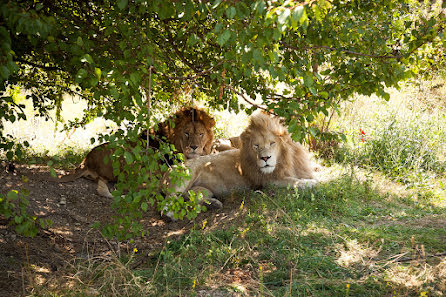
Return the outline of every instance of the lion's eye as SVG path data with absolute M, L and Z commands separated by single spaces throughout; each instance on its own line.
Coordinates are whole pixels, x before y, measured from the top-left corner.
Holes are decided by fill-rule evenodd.
M 259 147 L 259 145 L 255 144 L 254 146 L 253 144 L 253 147 L 256 151 Z
M 269 144 L 272 146 L 276 143 L 274 141 Z
M 184 133 L 187 138 L 189 138 L 189 133 Z
M 204 134 L 205 133 L 200 133 L 200 137 L 202 137 Z

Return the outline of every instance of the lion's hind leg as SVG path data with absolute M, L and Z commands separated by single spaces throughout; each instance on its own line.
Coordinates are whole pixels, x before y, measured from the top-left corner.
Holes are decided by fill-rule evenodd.
M 107 184 L 107 180 L 103 179 L 104 178 L 99 177 L 97 181 L 97 193 L 101 196 L 109 198 L 113 198 L 112 194 L 110 192 Z

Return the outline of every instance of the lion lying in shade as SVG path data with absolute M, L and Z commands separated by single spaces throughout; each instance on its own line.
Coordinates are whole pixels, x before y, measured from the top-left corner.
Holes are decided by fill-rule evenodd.
M 263 113 L 259 113 L 252 116 L 248 127 L 240 136 L 241 148 L 228 150 L 214 155 L 208 155 L 186 161 L 186 166 L 190 169 L 191 178 L 188 182 L 176 188 L 176 192 L 185 192 L 191 190 L 202 192 L 207 202 L 215 206 L 222 206 L 219 200 L 224 196 L 236 191 L 251 189 L 257 189 L 267 185 L 283 187 L 299 187 L 312 186 L 317 183 L 313 176 L 313 170 L 307 154 L 302 145 L 293 141 L 286 128 L 282 125 L 277 117 L 273 117 Z M 172 217 L 172 213 L 167 213 L 168 217 Z
M 174 145 L 177 153 L 183 153 L 187 160 L 200 156 L 210 154 L 214 136 L 213 129 L 215 125 L 215 121 L 206 111 L 193 107 L 181 109 L 167 120 L 159 124 L 157 131 L 152 130 L 148 132 L 155 138 L 151 142 L 151 147 L 158 149 L 160 144 L 158 140 L 165 139 L 169 142 Z M 67 175 L 62 176 L 54 180 L 58 182 L 70 182 L 82 177 L 89 177 L 97 182 L 97 193 L 102 196 L 107 197 L 112 197 L 107 185 L 108 182 L 117 182 L 117 177 L 113 172 L 112 161 L 104 162 L 105 157 L 109 159 L 114 152 L 109 146 L 109 143 L 104 143 L 92 149 L 75 171 Z M 142 140 L 147 138 L 147 131 L 141 135 Z M 121 162 L 123 163 L 122 157 Z

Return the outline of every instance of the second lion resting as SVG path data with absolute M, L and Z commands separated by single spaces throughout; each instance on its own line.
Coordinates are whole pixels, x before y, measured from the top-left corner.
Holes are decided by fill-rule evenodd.
M 186 159 L 190 159 L 210 153 L 214 135 L 213 128 L 215 125 L 215 120 L 203 110 L 193 107 L 180 109 L 174 116 L 158 125 L 158 129 L 149 131 L 150 135 L 154 137 L 150 144 L 152 148 L 158 149 L 162 138 L 174 145 L 178 153 L 183 153 Z M 97 191 L 99 195 L 107 197 L 112 197 L 107 185 L 108 182 L 117 182 L 117 177 L 113 172 L 111 161 L 105 163 L 104 158 L 110 158 L 114 151 L 110 149 L 108 143 L 104 143 L 92 149 L 73 173 L 61 177 L 54 181 L 61 182 L 69 182 L 77 179 L 81 177 L 88 177 L 97 181 Z M 147 132 L 144 131 L 140 138 L 147 139 Z
M 263 113 L 259 113 L 252 116 L 249 125 L 240 137 L 242 148 L 229 150 L 213 155 L 209 155 L 187 160 L 186 165 L 189 169 L 191 174 L 191 180 L 176 188 L 176 192 L 185 192 L 189 190 L 201 191 L 207 200 L 211 203 L 215 202 L 214 197 L 219 199 L 232 192 L 248 189 L 257 189 L 263 186 L 272 185 L 283 187 L 297 187 L 312 186 L 317 183 L 313 176 L 313 172 L 309 158 L 302 145 L 293 141 L 285 127 L 281 125 L 278 119 Z

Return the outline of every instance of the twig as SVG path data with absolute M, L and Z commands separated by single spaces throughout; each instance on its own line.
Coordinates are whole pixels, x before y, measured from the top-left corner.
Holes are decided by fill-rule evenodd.
M 233 92 L 242 97 L 246 102 L 255 107 L 259 109 L 261 109 L 272 115 L 277 115 L 266 108 L 261 106 L 260 106 L 252 101 L 253 100 L 249 99 L 242 93 L 233 88 L 231 85 L 226 85 L 225 83 L 224 87 L 226 87 L 232 91 Z
M 320 45 L 322 46 L 313 46 L 303 47 L 301 48 L 292 46 L 285 43 L 284 44 L 285 46 L 290 49 L 295 50 L 314 50 L 323 49 L 333 51 L 337 51 L 345 53 L 350 55 L 366 57 L 381 59 L 397 59 L 402 57 L 402 55 L 388 55 L 390 54 L 381 55 L 367 54 L 353 51 L 345 49 L 326 46 Z
M 425 259 L 429 257 L 437 257 L 446 256 L 446 252 L 441 252 L 443 253 L 439 253 L 430 255 L 426 255 L 423 257 L 411 257 L 399 259 L 395 260 L 395 262 L 409 262 L 415 260 Z

